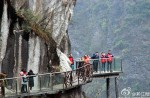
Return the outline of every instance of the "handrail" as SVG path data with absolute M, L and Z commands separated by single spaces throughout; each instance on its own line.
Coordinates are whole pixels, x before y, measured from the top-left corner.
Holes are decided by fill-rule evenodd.
M 42 74 L 30 75 L 27 76 L 27 78 L 32 77 L 37 78 L 35 79 L 37 84 L 38 84 L 38 88 L 35 88 L 35 90 L 43 91 L 41 90 L 44 89 L 42 90 L 47 89 L 48 89 L 52 91 L 60 90 L 70 88 L 77 85 L 81 85 L 86 83 L 87 82 L 92 81 L 91 77 L 92 75 L 92 71 L 93 73 L 92 69 L 91 64 L 87 64 L 83 66 L 79 68 L 78 68 L 75 70 L 63 72 L 46 73 Z M 17 93 L 22 91 L 20 91 L 22 79 L 19 79 L 23 77 L 24 76 L 18 76 L 20 77 L 16 77 L 8 78 L 0 79 L 0 80 L 3 85 L 0 86 L 3 87 L 5 92 L 5 90 L 7 86 L 11 86 L 9 90 L 12 91 L 11 94 L 15 94 L 16 95 L 20 93 Z M 5 81 L 9 82 L 10 80 L 11 82 L 11 84 L 5 85 Z M 4 96 L 8 94 L 6 93 L 4 93 L 4 95 L 2 94 Z M 63 79 L 62 83 L 61 81 L 60 83 L 61 79 Z M 28 82 L 31 80 L 27 81 L 27 86 L 28 84 Z M 30 91 L 27 92 L 30 93 Z M 29 86 L 28 89 L 29 91 Z
M 107 58 L 103 58 L 99 57 L 99 59 L 91 59 L 91 58 L 88 60 L 98 60 L 105 59 L 109 59 L 106 57 Z M 85 61 L 80 59 L 82 58 L 78 58 L 74 60 L 75 62 L 78 61 Z M 122 59 L 119 57 L 112 57 L 115 59 Z
M 94 64 L 93 67 L 94 72 L 101 74 L 102 73 L 108 73 L 109 72 L 110 73 L 114 71 L 118 72 L 122 72 L 123 71 L 122 64 L 122 59 L 119 57 L 113 57 L 113 59 L 111 63 L 110 61 L 109 63 L 108 58 L 104 58 L 94 59 L 89 59 L 89 62 L 92 64 Z M 75 61 L 75 65 L 78 69 L 79 64 L 81 67 L 84 62 L 84 60 L 82 60 L 76 59 Z M 103 60 L 106 59 L 105 62 L 100 61 L 103 59 Z M 98 63 L 96 65 L 93 63 Z M 96 61 L 98 62 L 93 62 Z M 81 63 L 82 61 L 82 65 Z
M 62 72 L 45 73 L 33 75 L 28 75 L 27 78 L 31 77 L 35 77 L 36 79 L 35 78 L 37 85 L 38 83 L 38 88 L 36 88 L 37 90 L 42 91 L 44 89 L 51 89 L 49 90 L 54 91 L 58 90 L 67 89 L 73 87 L 77 85 L 81 85 L 86 83 L 90 81 L 92 81 L 93 71 L 93 65 L 91 64 L 90 63 L 92 63 L 93 62 L 87 63 L 89 64 L 83 63 L 82 62 L 83 66 L 78 67 L 75 69 L 70 71 Z M 8 86 L 12 86 L 10 90 L 12 89 L 15 93 L 17 95 L 20 90 L 19 91 L 20 86 L 18 85 L 20 85 L 22 76 L 18 76 L 20 77 L 16 77 L 0 79 L 0 81 L 4 84 L 5 81 L 10 82 L 12 83 L 10 84 L 8 84 Z M 119 58 L 118 61 L 116 58 L 112 58 L 114 59 L 114 62 L 112 63 L 114 67 L 111 68 L 117 69 L 117 71 L 123 71 L 122 70 L 122 59 Z M 101 74 L 102 70 L 101 72 L 101 64 L 99 60 L 98 67 L 98 68 L 100 72 L 99 74 Z M 90 60 L 94 62 L 94 60 L 98 60 L 100 59 L 92 59 Z M 119 70 L 118 70 L 118 66 L 119 66 Z M 7 85 L 3 85 L 4 87 Z M 77 60 L 76 62 L 78 62 Z
M 50 75 L 59 74 L 69 72 L 71 71 L 65 71 L 63 72 L 59 72 L 47 73 L 34 75 L 27 75 L 27 78 L 35 76 Z M 20 77 L 16 77 L 8 78 L 0 79 L 0 80 L 4 80 L 15 79 L 19 79 L 24 76 L 18 76 Z M 83 68 L 89 65 L 84 65 L 86 66 L 83 66 L 74 70 L 70 70 L 72 71 L 75 71 Z

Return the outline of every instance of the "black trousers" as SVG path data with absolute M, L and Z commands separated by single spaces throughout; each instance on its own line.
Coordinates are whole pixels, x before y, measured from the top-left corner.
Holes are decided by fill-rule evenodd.
M 22 84 L 21 91 L 22 93 L 26 93 L 27 91 L 27 84 Z
M 97 72 L 98 71 L 98 67 L 99 61 L 98 60 L 94 60 L 93 63 L 93 70 Z
M 102 71 L 105 71 L 105 63 L 102 63 Z
M 107 71 L 112 71 L 112 62 L 107 62 Z

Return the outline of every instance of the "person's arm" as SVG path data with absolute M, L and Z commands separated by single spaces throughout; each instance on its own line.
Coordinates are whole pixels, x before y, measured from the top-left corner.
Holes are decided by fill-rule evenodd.
M 32 75 L 35 75 L 32 77 L 36 77 L 38 75 L 33 73 Z
M 108 54 L 104 57 L 108 58 Z
M 95 58 L 95 54 L 92 54 L 94 55 L 90 58 L 93 59 Z

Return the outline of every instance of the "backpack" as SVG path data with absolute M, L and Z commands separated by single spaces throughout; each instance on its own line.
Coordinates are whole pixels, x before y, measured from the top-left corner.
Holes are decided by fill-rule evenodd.
M 23 82 L 27 82 L 27 77 L 23 77 Z

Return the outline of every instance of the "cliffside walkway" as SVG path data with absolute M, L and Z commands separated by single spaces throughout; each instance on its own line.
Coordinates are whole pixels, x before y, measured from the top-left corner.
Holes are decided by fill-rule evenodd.
M 111 65 L 111 69 L 110 67 L 108 71 L 107 68 L 108 70 L 107 66 L 108 68 L 108 64 L 106 61 L 105 66 L 103 69 L 102 62 L 101 64 L 100 59 L 90 59 L 90 64 L 92 65 L 93 73 L 92 77 L 95 78 L 101 78 L 114 77 L 119 76 L 120 73 L 123 73 L 122 63 L 122 59 L 120 58 L 113 58 L 112 64 Z M 84 65 L 84 61 L 78 60 L 76 60 L 76 64 L 75 64 L 77 69 L 78 68 L 80 67 L 78 66 L 83 66 Z M 95 61 L 99 62 L 98 63 L 97 67 L 96 68 L 95 70 L 93 63 Z
M 120 59 L 114 59 L 112 65 L 112 72 L 104 72 L 101 66 L 102 64 L 99 62 L 97 69 L 99 71 L 95 72 L 93 70 L 93 66 L 92 64 L 94 60 L 90 60 L 90 63 L 88 64 L 84 64 L 83 63 L 83 61 L 76 61 L 76 70 L 64 72 L 60 72 L 50 73 L 39 74 L 34 77 L 35 83 L 35 85 L 32 90 L 29 90 L 29 86 L 28 88 L 28 92 L 26 93 L 22 93 L 20 92 L 21 84 L 21 77 L 16 77 L 10 78 L 0 79 L 1 83 L 1 90 L 3 90 L 2 87 L 4 88 L 4 93 L 0 95 L 0 97 L 9 98 L 14 98 L 28 96 L 32 96 L 46 94 L 56 94 L 60 92 L 65 92 L 63 91 L 67 90 L 83 85 L 87 83 L 92 82 L 92 78 L 94 78 L 101 77 L 99 78 L 110 77 L 115 76 L 115 77 L 119 76 L 120 73 L 122 73 L 122 60 Z M 83 64 L 84 65 L 80 65 L 80 67 L 79 68 L 79 63 Z M 106 65 L 107 67 L 107 64 Z

